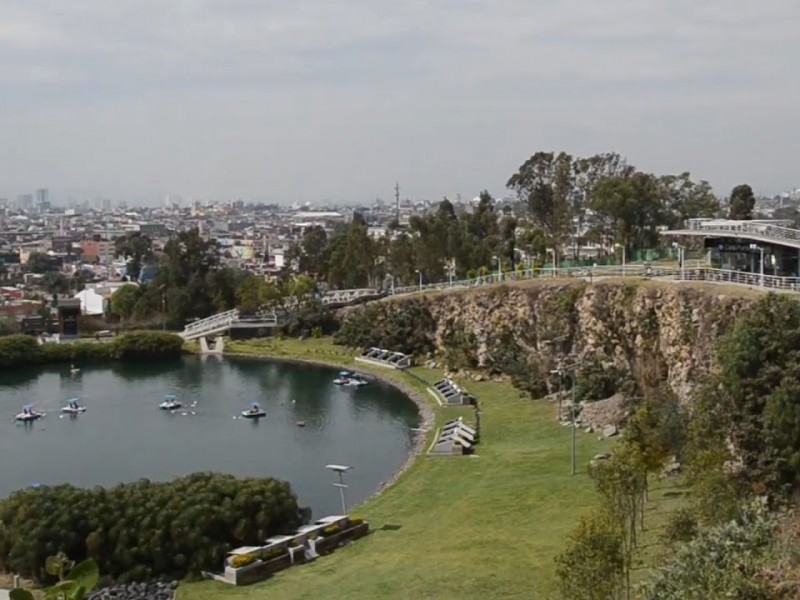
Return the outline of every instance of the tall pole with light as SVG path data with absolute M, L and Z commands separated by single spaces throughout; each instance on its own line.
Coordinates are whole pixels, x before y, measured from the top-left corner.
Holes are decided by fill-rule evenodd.
M 417 269 L 415 271 L 419 276 L 419 289 L 421 292 L 423 283 L 423 278 L 421 270 Z
M 614 247 L 621 248 L 622 260 L 621 269 L 622 267 L 622 273 L 623 277 L 625 275 L 626 265 L 626 249 L 625 244 L 616 243 Z
M 684 281 L 684 247 L 676 242 L 673 242 L 672 246 L 678 250 L 678 255 L 680 274 L 680 279 Z
M 759 250 L 760 254 L 760 267 L 759 271 L 760 275 L 760 284 L 759 282 L 760 287 L 764 287 L 764 248 L 758 245 L 753 243 L 754 244 L 750 244 L 750 249 L 755 250 Z
M 325 467 L 334 472 L 338 473 L 339 477 L 339 481 L 332 484 L 340 489 L 342 508 L 342 516 L 347 516 L 347 507 L 345 491 L 349 486 L 343 482 L 343 474 L 353 467 L 342 465 L 330 464 Z

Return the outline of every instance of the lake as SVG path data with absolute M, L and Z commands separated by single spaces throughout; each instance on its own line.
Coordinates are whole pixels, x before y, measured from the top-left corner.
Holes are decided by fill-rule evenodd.
M 82 487 L 129 482 L 142 478 L 160 481 L 198 471 L 224 472 L 241 476 L 274 477 L 289 481 L 302 506 L 311 507 L 315 517 L 342 512 L 339 490 L 331 484 L 339 478 L 324 467 L 332 463 L 353 466 L 345 476 L 348 506 L 365 500 L 403 464 L 411 451 L 420 416 L 413 402 L 396 389 L 375 379 L 361 389 L 333 385 L 338 369 L 301 364 L 209 356 L 184 358 L 178 364 L 160 365 L 122 364 L 86 369 L 71 377 L 68 366 L 0 373 L 0 497 L 33 484 L 69 483 Z M 31 425 L 15 424 L 14 417 L 28 402 L 47 415 Z M 76 396 L 88 411 L 77 417 L 62 416 L 59 409 Z M 167 394 L 172 394 L 188 408 L 171 413 L 157 408 Z M 258 421 L 240 419 L 240 413 L 258 401 L 267 415 Z

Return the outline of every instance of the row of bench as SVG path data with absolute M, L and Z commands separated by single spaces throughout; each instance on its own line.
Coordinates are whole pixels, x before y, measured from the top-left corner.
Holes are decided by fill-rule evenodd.
M 449 378 L 446 378 L 432 385 L 441 400 L 444 404 L 454 406 L 475 404 L 477 399 Z
M 389 350 L 373 347 L 364 350 L 359 357 L 355 357 L 357 361 L 366 362 L 401 370 L 411 367 L 411 358 L 406 354 Z
M 475 445 L 479 443 L 479 435 L 477 430 L 468 425 L 463 422 L 463 418 L 460 417 L 445 424 L 438 432 L 438 436 L 427 453 L 434 456 L 439 455 L 461 455 L 473 453 Z

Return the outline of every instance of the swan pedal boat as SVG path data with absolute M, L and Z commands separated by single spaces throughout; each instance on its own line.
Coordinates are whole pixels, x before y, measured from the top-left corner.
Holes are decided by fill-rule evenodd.
M 61 413 L 74 414 L 78 414 L 86 412 L 87 408 L 83 406 L 75 407 L 66 406 L 61 409 Z

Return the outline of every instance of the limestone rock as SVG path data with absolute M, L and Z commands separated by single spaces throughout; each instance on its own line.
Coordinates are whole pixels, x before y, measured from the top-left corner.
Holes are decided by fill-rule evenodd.
M 605 438 L 609 438 L 618 435 L 619 431 L 615 425 L 608 425 L 603 428 L 602 433 Z

